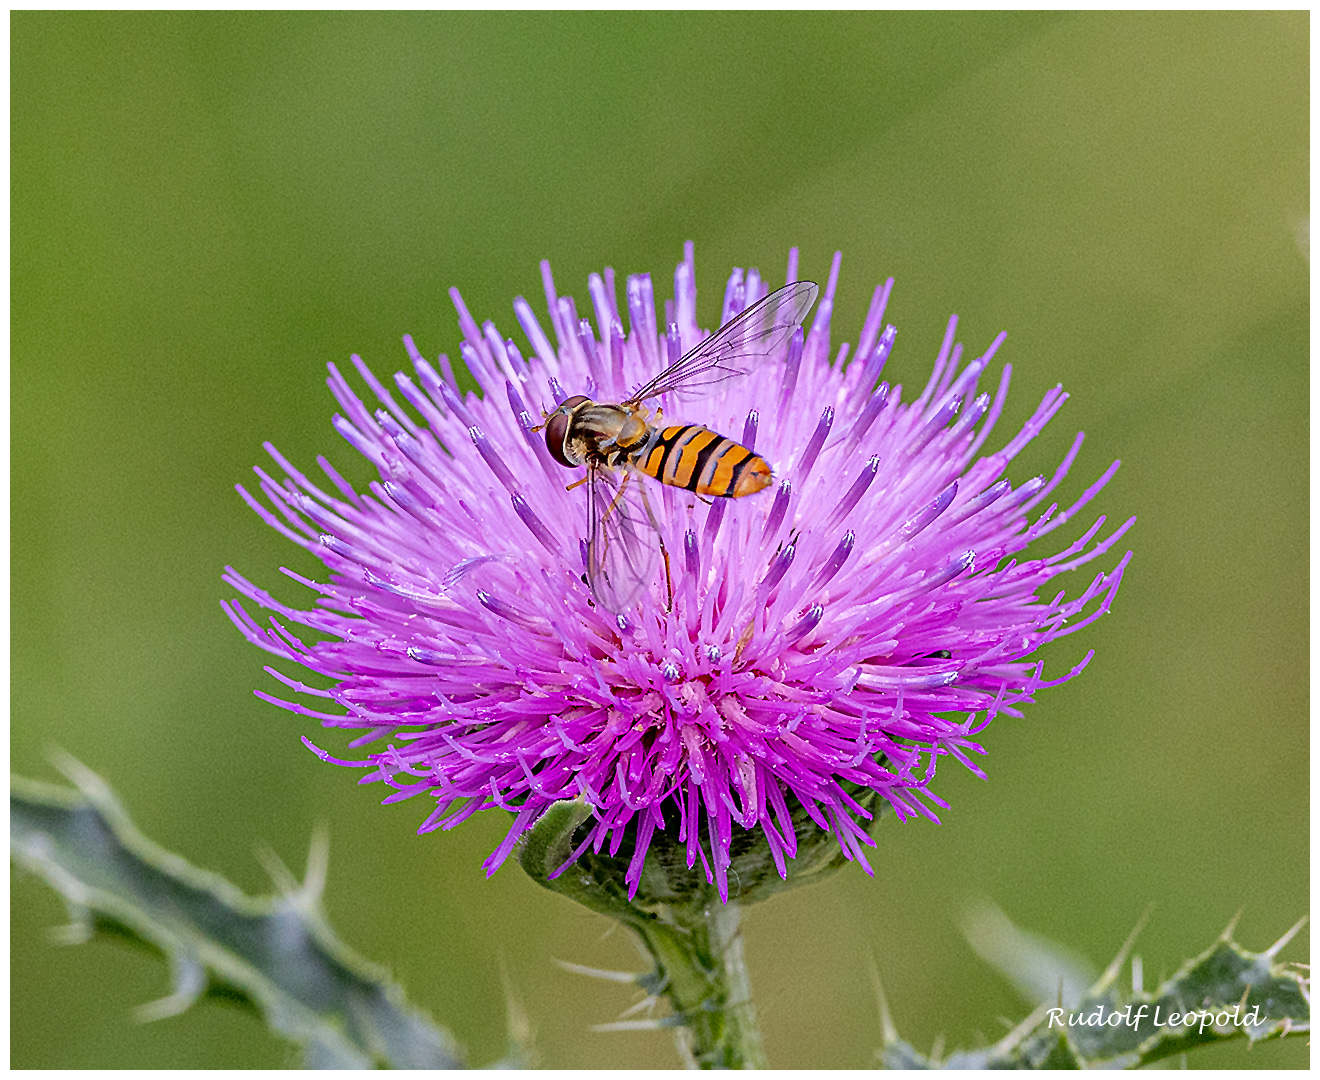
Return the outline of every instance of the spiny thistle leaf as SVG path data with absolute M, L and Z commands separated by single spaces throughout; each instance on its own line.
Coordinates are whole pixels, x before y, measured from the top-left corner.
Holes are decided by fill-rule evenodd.
M 305 1065 L 312 1068 L 362 1068 L 380 1065 L 403 1068 L 462 1068 L 453 1038 L 405 1001 L 403 993 L 382 971 L 359 958 L 338 939 L 319 908 L 324 860 L 311 859 L 307 882 L 298 886 L 283 870 L 280 894 L 250 898 L 222 877 L 195 867 L 151 842 L 138 832 L 103 780 L 70 758 L 61 767 L 79 787 L 77 792 L 15 777 L 11 787 L 11 857 L 43 878 L 67 901 L 74 924 L 66 940 L 85 941 L 96 935 L 130 941 L 164 955 L 170 964 L 173 993 L 138 1010 L 139 1019 L 152 1020 L 180 1013 L 204 996 L 223 997 L 254 1009 L 275 1032 L 303 1046 Z
M 1151 992 L 1125 992 L 1116 980 L 1132 940 L 1077 1004 L 1045 1003 L 995 1045 L 982 1050 L 927 1057 L 917 1052 L 887 1026 L 885 1045 L 878 1055 L 886 1068 L 1022 1068 L 1136 1068 L 1205 1044 L 1243 1037 L 1252 1042 L 1309 1032 L 1309 981 L 1290 964 L 1276 962 L 1277 954 L 1300 927 L 1300 922 L 1264 953 L 1250 953 L 1232 940 L 1232 925 L 1208 950 L 1186 962 L 1173 976 Z

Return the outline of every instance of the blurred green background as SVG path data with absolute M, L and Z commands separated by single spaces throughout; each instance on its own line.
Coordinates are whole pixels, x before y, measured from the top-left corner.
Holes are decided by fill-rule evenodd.
M 333 840 L 327 909 L 349 943 L 383 964 L 484 1063 L 504 1049 L 503 964 L 533 1023 L 544 1065 L 677 1065 L 665 1034 L 590 1034 L 633 1000 L 618 988 L 563 973 L 550 958 L 629 969 L 639 962 L 622 931 L 534 885 L 511 863 L 487 883 L 478 865 L 506 828 L 499 814 L 420 839 L 421 803 L 379 808 L 377 791 L 316 760 L 298 741 L 320 729 L 254 699 L 263 661 L 220 613 L 224 563 L 289 596 L 276 567 L 315 568 L 246 509 L 234 492 L 271 438 L 300 465 L 323 451 L 358 483 L 369 475 L 332 431 L 323 365 L 359 351 L 382 377 L 406 364 L 400 334 L 455 357 L 460 334 L 445 289 L 458 284 L 473 312 L 522 341 L 510 302 L 520 292 L 543 311 L 537 261 L 551 258 L 560 289 L 584 299 L 590 270 L 652 271 L 664 296 L 685 240 L 695 240 L 702 323 L 713 326 L 731 265 L 782 276 L 789 245 L 802 247 L 802 275 L 821 279 L 842 249 L 835 340 L 855 340 L 874 284 L 895 275 L 893 377 L 924 382 L 950 312 L 975 351 L 1004 328 L 1015 381 L 997 446 L 1056 381 L 1075 395 L 1048 434 L 1009 474 L 1017 482 L 1056 463 L 1079 428 L 1089 438 L 1059 497 L 1075 497 L 1117 455 L 1125 464 L 1095 506 L 1115 521 L 1136 513 L 1135 557 L 1112 615 L 1047 653 L 1047 673 L 1098 650 L 1084 677 L 986 731 L 988 783 L 945 765 L 935 789 L 952 804 L 943 823 L 884 828 L 872 881 L 856 869 L 749 911 L 745 946 L 774 1066 L 864 1066 L 880 1037 L 866 955 L 873 952 L 901 1032 L 920 1047 L 993 1039 L 1026 1010 L 960 938 L 963 906 L 988 895 L 1016 921 L 1106 964 L 1148 904 L 1155 913 L 1139 944 L 1149 984 L 1201 949 L 1240 911 L 1239 940 L 1263 949 L 1308 909 L 1307 577 L 1308 14 L 355 15 L 12 14 L 12 762 L 18 773 L 53 779 L 47 748 L 59 745 L 108 778 L 148 835 L 254 892 L 268 887 L 253 848 L 264 841 L 299 871 L 313 825 L 327 823 Z M 130 1008 L 169 992 L 162 965 L 111 945 L 57 949 L 44 935 L 64 914 L 44 884 L 12 878 L 12 1064 L 17 1067 L 252 1067 L 291 1064 L 293 1053 L 243 1014 L 216 1005 L 140 1027 Z M 1308 1048 L 1300 1041 L 1192 1054 L 1191 1066 L 1305 1067 Z M 1284 954 L 1307 958 L 1306 932 Z

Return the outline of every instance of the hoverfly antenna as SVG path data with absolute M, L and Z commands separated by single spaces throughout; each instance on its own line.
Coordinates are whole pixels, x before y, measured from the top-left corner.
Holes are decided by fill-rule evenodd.
M 543 407 L 539 410 L 542 417 L 542 423 L 530 429 L 530 433 L 535 433 L 544 429 L 549 419 L 550 413 L 549 415 Z

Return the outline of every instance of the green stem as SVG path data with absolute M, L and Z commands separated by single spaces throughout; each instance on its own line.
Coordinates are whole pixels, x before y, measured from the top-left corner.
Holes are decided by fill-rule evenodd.
M 680 1022 L 680 1047 L 692 1065 L 702 1068 L 762 1068 L 766 1065 L 744 960 L 739 907 L 734 903 L 723 905 L 716 902 L 701 910 L 688 909 L 682 913 L 691 916 L 676 924 L 652 920 L 632 924 L 656 963 L 667 995 Z
M 519 861 L 528 874 L 545 887 L 619 921 L 635 931 L 657 970 L 633 981 L 649 993 L 668 997 L 680 1037 L 680 1050 L 694 1066 L 709 1068 L 764 1068 L 765 1060 L 743 955 L 739 903 L 723 904 L 701 868 L 687 866 L 688 845 L 671 834 L 655 833 L 635 896 L 629 896 L 629 860 L 585 851 L 567 867 L 566 862 L 586 837 L 585 826 L 593 811 L 583 802 L 561 802 L 550 808 L 520 844 Z M 738 880 L 740 900 L 759 899 L 787 886 L 815 879 L 844 861 L 832 837 L 830 846 L 800 844 L 787 884 L 780 880 L 765 842 L 735 851 L 729 877 Z

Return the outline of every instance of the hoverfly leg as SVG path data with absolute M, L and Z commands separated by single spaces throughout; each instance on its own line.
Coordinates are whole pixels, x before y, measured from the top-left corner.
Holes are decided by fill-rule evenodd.
M 591 478 L 591 474 L 589 472 L 587 475 L 576 481 L 565 488 L 566 491 L 571 491 L 580 486 L 588 482 Z
M 673 608 L 673 589 L 670 565 L 670 560 L 668 552 L 661 539 L 660 544 L 665 570 L 667 593 L 667 602 L 665 610 L 666 614 L 672 612 Z
M 607 518 L 616 511 L 624 497 L 625 492 L 632 477 L 632 472 L 625 472 L 621 482 L 609 505 L 602 516 L 603 518 Z
M 754 615 L 741 633 L 737 641 L 732 663 L 735 667 L 741 659 L 744 650 L 750 642 L 754 634 L 756 621 Z

